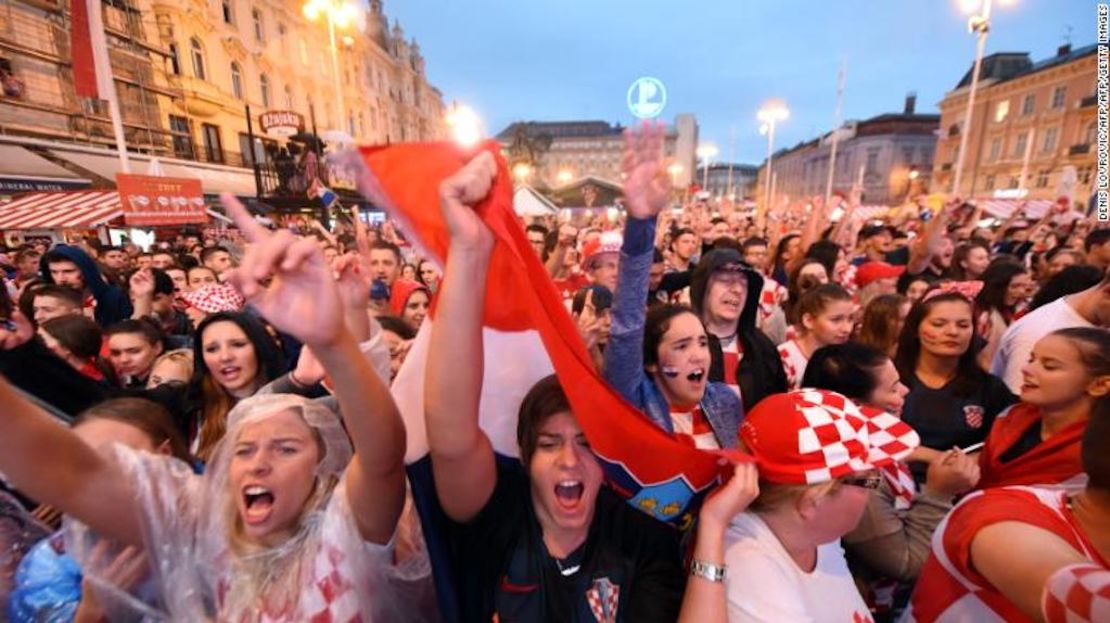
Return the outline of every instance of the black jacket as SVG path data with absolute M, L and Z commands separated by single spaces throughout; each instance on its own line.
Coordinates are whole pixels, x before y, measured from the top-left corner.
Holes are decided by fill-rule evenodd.
M 743 262 L 740 252 L 730 249 L 714 249 L 702 257 L 693 273 L 690 289 L 691 304 L 699 316 L 703 316 L 702 306 L 710 275 L 720 267 L 730 264 L 739 264 L 747 279 L 747 298 L 737 326 L 737 336 L 743 352 L 735 381 L 739 385 L 745 411 L 749 412 L 757 403 L 770 394 L 787 392 L 787 380 L 776 346 L 756 325 L 757 313 L 764 280 L 760 273 Z M 708 380 L 729 383 L 730 379 L 724 379 L 724 368 L 722 348 L 718 338 L 710 333 L 709 344 L 712 359 Z
M 59 256 L 74 263 L 81 270 L 87 291 L 96 299 L 95 320 L 102 327 L 106 328 L 117 322 L 130 318 L 133 311 L 129 296 L 121 289 L 108 283 L 94 260 L 80 248 L 72 245 L 61 244 L 56 246 L 44 255 L 40 263 L 40 270 L 43 280 L 47 283 L 54 284 L 49 268 L 49 259 Z

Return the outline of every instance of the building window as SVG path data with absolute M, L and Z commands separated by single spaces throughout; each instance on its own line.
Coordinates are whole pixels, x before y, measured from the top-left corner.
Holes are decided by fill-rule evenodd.
M 268 77 L 264 74 L 261 74 L 259 79 L 261 98 L 263 108 L 270 108 L 270 85 Z
M 376 133 L 377 130 L 377 123 L 378 115 L 377 110 L 373 105 L 370 109 L 370 120 L 371 130 Z
M 264 30 L 263 17 L 261 12 L 257 7 L 252 10 L 252 20 L 254 33 L 256 41 L 262 45 L 265 41 L 265 34 Z
M 1083 139 L 1083 143 L 1090 145 L 1096 141 L 1097 130 L 1097 126 L 1095 121 L 1091 121 L 1087 126 L 1085 130 Z
M 1026 116 L 1033 114 L 1035 109 L 1035 101 L 1036 99 L 1035 94 L 1028 94 L 1023 101 L 1021 115 Z
M 997 103 L 993 120 L 997 123 L 1003 122 L 1007 117 L 1009 110 L 1009 99 Z
M 1015 175 L 1010 175 L 1008 187 L 1010 189 L 1015 189 L 1019 187 L 1019 176 Z
M 364 114 L 361 110 L 358 114 L 358 128 L 360 136 L 365 136 L 366 134 L 365 118 Z
M 353 112 L 349 111 L 348 116 L 348 136 L 356 136 L 355 127 L 355 120 Z
M 285 103 L 286 109 L 291 111 L 294 110 L 294 97 L 293 92 L 291 86 L 287 85 L 284 87 Z
M 236 62 L 232 62 L 230 67 L 232 91 L 235 98 L 240 100 L 243 99 L 242 78 L 240 65 Z
M 994 190 L 995 184 L 995 175 L 987 175 L 985 179 L 986 190 Z
M 1049 181 L 1049 170 L 1039 170 L 1035 183 L 1037 188 L 1047 188 Z
M 1088 166 L 1079 170 L 1078 175 L 1078 181 L 1083 184 L 1088 184 L 1091 180 L 1092 172 L 1094 167 Z
M 221 5 L 223 21 L 227 24 L 234 24 L 234 16 L 232 4 L 232 0 L 221 0 Z
M 1028 134 L 1027 132 L 1020 132 L 1017 136 L 1012 154 L 1012 158 L 1023 158 L 1027 146 Z
M 183 158 L 193 158 L 193 153 L 190 121 L 185 117 L 170 114 L 169 119 L 170 131 L 173 137 L 173 148 L 175 156 Z
M 914 148 L 912 147 L 904 147 L 902 150 L 902 156 L 903 162 L 908 163 L 913 163 Z
M 169 46 L 169 59 L 171 73 L 174 75 L 181 75 L 178 49 L 176 43 L 171 43 Z
M 304 39 L 299 39 L 299 51 L 301 63 L 306 66 L 308 65 L 308 57 L 307 44 Z
M 1058 138 L 1059 128 L 1054 127 L 1046 130 L 1042 150 L 1045 153 L 1051 153 L 1056 149 Z
M 279 45 L 282 52 L 286 52 L 286 28 L 284 24 L 279 22 L 278 25 Z
M 867 158 L 865 172 L 868 175 L 874 175 L 878 174 L 878 165 L 879 149 L 870 149 L 867 154 Z
M 1000 136 L 992 139 L 989 150 L 988 161 L 997 161 L 1001 154 L 1002 140 Z
M 1065 103 L 1066 90 L 1066 86 L 1059 86 L 1054 89 L 1051 102 L 1051 108 L 1054 109 L 1063 108 Z
M 209 124 L 202 124 L 202 136 L 205 153 L 205 158 L 208 162 L 219 163 L 224 162 L 224 158 L 223 153 L 219 130 L 217 126 Z
M 190 47 L 194 76 L 202 81 L 206 79 L 204 51 L 199 40 L 193 37 L 190 41 Z
M 952 137 L 953 136 L 958 136 L 960 132 L 959 124 L 952 124 L 948 130 L 948 136 Z

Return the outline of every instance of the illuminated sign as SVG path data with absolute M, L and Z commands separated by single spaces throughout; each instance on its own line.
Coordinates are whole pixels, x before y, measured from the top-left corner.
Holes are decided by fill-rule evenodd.
M 627 93 L 627 102 L 629 109 L 636 118 L 643 119 L 652 119 L 658 117 L 662 112 L 666 104 L 666 89 L 661 81 L 652 77 L 641 77 L 632 84 Z

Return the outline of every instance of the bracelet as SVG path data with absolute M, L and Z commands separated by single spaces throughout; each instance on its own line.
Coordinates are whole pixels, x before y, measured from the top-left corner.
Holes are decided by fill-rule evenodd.
M 690 570 L 691 575 L 702 578 L 708 581 L 716 583 L 720 583 L 724 582 L 727 576 L 727 566 L 723 565 L 718 565 L 695 559 L 691 561 Z

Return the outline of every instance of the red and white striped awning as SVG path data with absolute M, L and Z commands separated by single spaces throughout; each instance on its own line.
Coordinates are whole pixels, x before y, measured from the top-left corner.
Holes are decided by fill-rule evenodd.
M 74 191 L 72 192 L 44 192 L 28 194 L 0 206 L 0 230 L 25 230 L 71 228 L 90 228 L 106 224 L 123 216 L 123 209 L 117 191 Z

